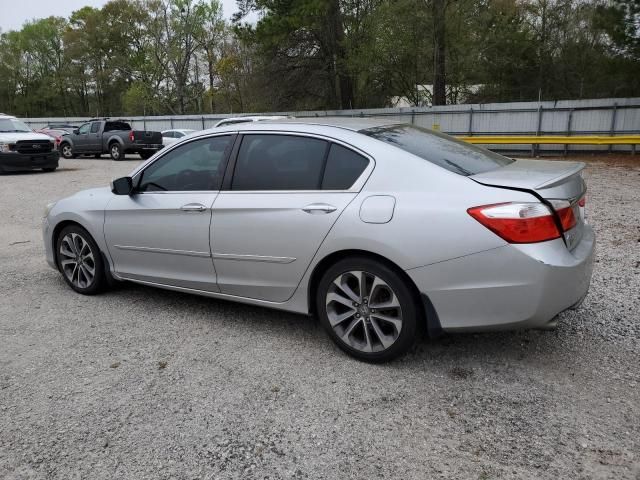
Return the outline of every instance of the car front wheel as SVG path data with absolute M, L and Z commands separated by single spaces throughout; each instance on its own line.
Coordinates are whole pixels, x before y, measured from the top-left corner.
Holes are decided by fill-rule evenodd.
M 72 159 L 76 156 L 75 155 L 72 148 L 70 144 L 66 143 L 63 143 L 60 147 L 60 151 L 62 156 L 66 159 Z
M 59 269 L 68 285 L 78 293 L 89 295 L 98 293 L 104 288 L 105 280 L 104 263 L 97 245 L 89 233 L 82 227 L 75 225 L 71 225 L 64 228 L 59 235 L 56 242 L 56 258 Z
M 359 359 L 371 362 L 385 362 L 404 354 L 411 348 L 417 336 L 419 317 L 417 304 L 407 282 L 396 271 L 385 264 L 369 258 L 364 257 L 341 260 L 327 270 L 320 281 L 316 297 L 316 305 L 320 320 L 332 339 L 342 350 Z

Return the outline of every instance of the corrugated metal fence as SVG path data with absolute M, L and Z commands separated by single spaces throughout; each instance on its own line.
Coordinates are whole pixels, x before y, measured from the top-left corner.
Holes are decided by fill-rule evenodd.
M 287 112 L 274 112 L 267 115 L 289 115 L 302 118 L 340 117 L 384 117 L 429 128 L 438 129 L 448 134 L 471 136 L 494 135 L 619 135 L 640 134 L 640 98 L 621 98 L 617 99 L 603 99 L 562 101 L 451 105 L 435 107 L 394 108 L 351 110 Z M 128 117 L 135 129 L 162 130 L 174 128 L 204 129 L 213 127 L 219 120 L 232 116 L 240 116 L 249 114 L 239 114 L 229 115 L 218 114 L 212 115 L 159 116 L 151 117 Z M 33 118 L 24 120 L 34 128 L 40 128 L 52 123 L 82 124 L 88 118 Z M 567 145 L 559 148 L 565 152 L 582 150 L 635 151 L 635 146 L 627 145 L 602 146 Z M 532 153 L 560 150 L 557 145 L 531 146 Z M 530 147 L 519 145 L 488 145 L 492 148 L 515 151 Z

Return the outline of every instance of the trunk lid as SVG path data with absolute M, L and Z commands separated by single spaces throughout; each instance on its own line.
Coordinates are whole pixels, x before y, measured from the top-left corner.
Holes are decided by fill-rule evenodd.
M 573 249 L 581 240 L 585 219 L 584 206 L 579 205 L 586 192 L 586 185 L 581 174 L 586 164 L 579 162 L 552 161 L 521 159 L 500 168 L 470 176 L 471 179 L 481 184 L 489 186 L 529 191 L 542 199 L 550 207 L 558 205 L 559 201 L 568 202 L 575 216 L 576 224 L 572 229 L 563 232 L 564 238 L 568 248 Z

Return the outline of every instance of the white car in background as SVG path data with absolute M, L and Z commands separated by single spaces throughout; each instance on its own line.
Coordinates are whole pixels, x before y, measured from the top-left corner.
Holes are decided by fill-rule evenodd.
M 241 117 L 234 117 L 226 118 L 218 122 L 214 127 L 215 128 L 234 124 L 254 122 L 280 120 L 287 119 L 293 117 L 281 116 L 245 116 Z
M 161 131 L 162 135 L 162 143 L 165 147 L 175 142 L 179 139 L 196 131 L 192 129 L 171 129 L 169 130 Z

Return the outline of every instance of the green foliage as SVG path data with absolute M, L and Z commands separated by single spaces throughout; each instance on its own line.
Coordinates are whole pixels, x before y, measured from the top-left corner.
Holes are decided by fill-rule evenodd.
M 67 19 L 52 17 L 26 23 L 20 31 L 0 33 L 0 110 L 24 116 L 52 116 L 238 112 L 377 107 L 388 106 L 400 97 L 414 106 L 432 103 L 430 87 L 439 71 L 445 74 L 447 102 L 529 100 L 640 96 L 640 5 L 637 0 L 382 0 L 238 0 L 239 12 L 231 25 L 224 21 L 220 0 L 111 0 L 101 9 L 86 7 L 75 12 Z M 444 62 L 437 62 L 436 37 L 444 39 Z M 245 15 L 258 13 L 255 23 L 242 22 Z

